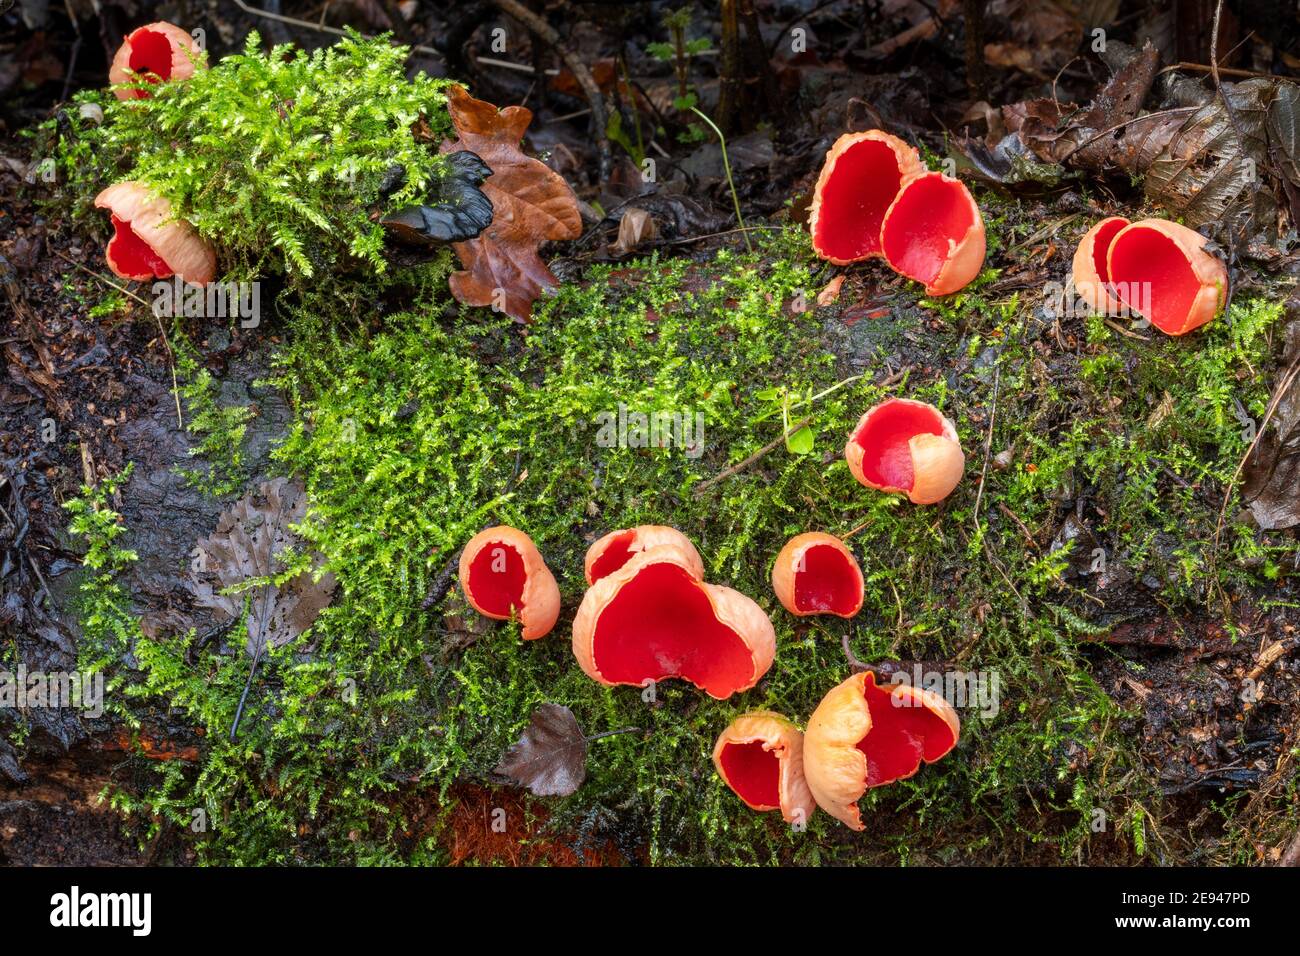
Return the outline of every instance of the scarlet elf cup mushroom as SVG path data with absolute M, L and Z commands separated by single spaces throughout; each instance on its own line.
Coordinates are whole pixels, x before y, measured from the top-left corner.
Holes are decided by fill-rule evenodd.
M 737 717 L 718 737 L 712 755 L 716 770 L 726 785 L 750 808 L 761 812 L 779 810 L 787 823 L 806 822 L 817 807 L 805 780 L 802 753 L 804 736 L 794 724 L 784 717 L 771 711 L 757 711 Z
M 985 229 L 979 209 L 965 184 L 939 172 L 927 172 L 915 149 L 893 136 L 878 130 L 841 135 L 827 154 L 814 191 L 809 221 L 814 252 L 835 264 L 844 265 L 872 258 L 884 258 L 892 270 L 924 284 L 929 295 L 945 295 L 960 290 L 978 275 L 986 253 Z
M 522 626 L 522 637 L 527 641 L 543 637 L 552 630 L 558 618 L 560 607 L 560 593 L 555 579 L 530 537 L 516 528 L 502 525 L 486 529 L 473 537 L 465 546 L 459 561 L 459 581 L 467 600 L 477 611 L 493 619 L 506 620 L 516 615 Z
M 1083 237 L 1072 261 L 1073 282 L 1081 298 L 1098 313 L 1113 315 L 1125 307 L 1169 335 L 1183 335 L 1213 320 L 1225 306 L 1228 286 L 1227 270 L 1222 261 L 1205 249 L 1207 239 L 1184 225 L 1161 219 L 1147 219 L 1132 223 L 1121 217 L 1109 217 L 1095 224 Z
M 883 256 L 880 233 L 885 214 L 904 182 L 925 172 L 917 150 L 897 138 L 878 129 L 841 135 L 827 153 L 814 192 L 809 218 L 809 225 L 814 250 L 822 257 L 839 266 Z
M 830 614 L 848 618 L 856 615 L 861 608 L 864 594 L 864 583 L 861 570 L 854 555 L 840 539 L 822 532 L 807 532 L 790 539 L 778 555 L 771 573 L 773 589 L 785 609 L 796 616 Z
M 194 74 L 196 65 L 201 66 L 202 51 L 189 32 L 169 22 L 159 21 L 137 28 L 126 37 L 116 53 L 109 71 L 109 79 L 118 98 L 124 100 L 149 98 L 150 91 L 129 84 L 147 83 L 151 84 L 186 79 Z
M 771 665 L 775 652 L 775 631 L 765 612 L 752 599 L 728 587 L 704 583 L 698 569 L 698 556 L 678 544 L 666 543 L 635 553 L 620 567 L 596 581 L 587 591 L 574 618 L 572 645 L 575 657 L 586 674 L 604 685 L 642 685 L 671 677 L 687 680 L 719 700 L 754 686 Z
M 584 571 L 588 586 L 622 567 L 635 554 L 660 545 L 668 544 L 675 545 L 683 550 L 691 562 L 692 570 L 697 578 L 703 579 L 703 565 L 697 550 L 687 537 L 675 528 L 657 525 L 642 525 L 634 528 L 617 530 L 604 535 L 590 546 L 585 556 Z
M 853 477 L 868 487 L 890 493 L 905 494 L 915 504 L 932 504 L 942 500 L 955 488 L 963 473 L 965 460 L 954 424 L 928 403 L 892 397 L 869 409 L 861 418 L 851 433 L 845 448 L 845 457 Z
M 115 232 L 106 250 L 106 259 L 111 270 L 121 278 L 139 281 L 176 276 L 191 284 L 204 285 L 214 278 L 217 258 L 212 245 L 199 236 L 189 223 L 173 217 L 170 203 L 140 182 L 126 181 L 109 186 L 94 199 L 96 207 L 108 209 Z
M 867 671 L 847 679 L 827 693 L 810 718 L 803 740 L 804 773 L 810 790 L 819 807 L 857 831 L 864 829 L 857 803 L 867 790 L 913 776 L 923 763 L 934 763 L 954 748 L 960 736 L 960 721 L 954 709 L 941 696 L 905 683 L 889 688 L 877 686 L 874 673 Z

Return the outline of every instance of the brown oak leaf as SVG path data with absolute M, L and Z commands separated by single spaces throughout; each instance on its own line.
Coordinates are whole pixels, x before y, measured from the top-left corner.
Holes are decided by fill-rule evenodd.
M 558 283 L 537 252 L 542 242 L 577 239 L 581 233 L 581 219 L 575 195 L 564 179 L 538 160 L 524 155 L 519 146 L 533 113 L 524 107 L 512 106 L 502 109 L 472 97 L 463 87 L 453 86 L 448 89 L 448 108 L 458 139 L 442 145 L 442 153 L 469 150 L 481 157 L 494 173 L 480 188 L 490 198 L 495 212 L 492 224 L 474 240 L 452 244 L 465 270 L 450 276 L 450 291 L 461 304 L 497 307 L 519 321 L 528 321 L 533 303 L 544 290 Z

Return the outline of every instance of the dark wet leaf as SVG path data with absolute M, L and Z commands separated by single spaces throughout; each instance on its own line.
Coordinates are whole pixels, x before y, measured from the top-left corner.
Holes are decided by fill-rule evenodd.
M 286 570 L 281 558 L 284 552 L 302 542 L 289 526 L 302 521 L 306 512 L 306 496 L 301 486 L 281 477 L 262 484 L 223 512 L 212 535 L 197 542 L 197 569 L 191 573 L 190 586 L 197 603 L 213 609 L 222 621 L 234 620 L 242 614 L 245 595 L 221 593 L 253 579 L 275 577 Z M 336 581 L 328 572 L 315 581 L 313 572 L 306 571 L 280 584 L 262 584 L 248 591 L 249 601 L 247 652 L 256 658 L 268 642 L 277 648 L 293 640 L 304 632 L 331 601 Z
M 493 172 L 478 155 L 467 150 L 448 154 L 448 172 L 438 183 L 435 193 L 428 204 L 407 206 L 383 218 L 381 224 L 401 241 L 418 245 L 429 245 L 468 241 L 478 236 L 493 221 L 493 203 L 480 187 Z
M 1289 384 L 1244 470 L 1243 495 L 1257 523 L 1265 530 L 1283 529 L 1300 525 L 1300 378 Z M 1287 371 L 1300 361 L 1300 318 L 1294 318 L 1286 329 L 1286 346 L 1276 389 L 1285 387 Z
M 536 796 L 567 796 L 575 792 L 586 778 L 587 739 L 569 708 L 553 703 L 543 703 L 533 712 L 529 724 L 519 741 L 511 746 L 494 771 L 529 789 Z
M 1250 80 L 1224 88 L 1236 118 L 1236 125 L 1217 96 L 1201 106 L 1171 132 L 1160 128 L 1145 130 L 1139 148 L 1129 149 L 1122 161 L 1135 172 L 1145 172 L 1146 197 L 1170 210 L 1193 228 L 1216 222 L 1235 229 L 1252 220 L 1262 224 L 1270 218 L 1275 207 L 1272 192 L 1258 188 L 1267 166 L 1266 120 L 1276 84 L 1269 80 Z M 1167 133 L 1167 141 L 1145 169 L 1138 168 Z M 1137 134 L 1129 134 L 1124 141 L 1132 142 Z
M 1205 227 L 1218 238 L 1255 232 L 1276 236 L 1285 231 L 1284 219 L 1300 223 L 1300 85 L 1279 78 L 1259 77 L 1222 85 L 1230 111 L 1209 81 L 1179 77 L 1170 83 L 1160 107 L 1145 115 L 1138 113 L 1152 85 L 1158 61 L 1152 47 L 1138 51 L 1113 43 L 1118 52 L 1105 57 L 1115 73 L 1087 110 L 1076 112 L 1047 98 L 1003 106 L 1002 117 L 1010 133 L 990 147 L 964 150 L 984 179 L 1011 184 L 1024 177 L 1012 171 L 1028 150 L 1044 163 L 1093 172 L 1122 172 L 1142 179 L 1146 198 L 1194 229 Z M 1278 216 L 1280 206 L 1290 217 Z

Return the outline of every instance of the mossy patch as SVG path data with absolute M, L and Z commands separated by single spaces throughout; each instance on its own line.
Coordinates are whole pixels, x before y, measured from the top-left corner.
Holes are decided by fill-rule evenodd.
M 1121 728 L 1125 714 L 1095 681 L 1088 640 L 1152 601 L 1173 613 L 1229 613 L 1233 597 L 1284 574 L 1293 543 L 1230 525 L 1211 552 L 1223 488 L 1245 447 L 1234 403 L 1257 418 L 1267 398 L 1268 331 L 1280 310 L 1263 300 L 1236 302 L 1228 315 L 1189 340 L 1132 339 L 1094 321 L 1068 320 L 1061 335 L 1031 304 L 978 290 L 939 312 L 902 301 L 852 357 L 862 376 L 843 375 L 844 356 L 827 348 L 837 309 L 798 310 L 820 287 L 805 237 L 791 230 L 766 241 L 754 256 L 721 251 L 711 263 L 655 259 L 592 270 L 539 306 L 527 331 L 491 312 L 450 308 L 433 280 L 399 313 L 342 322 L 325 298 L 297 310 L 276 362 L 275 384 L 292 400 L 297 418 L 276 459 L 305 482 L 313 509 L 301 532 L 341 581 L 340 594 L 305 638 L 264 660 L 236 742 L 226 737 L 250 662 L 236 646 L 193 646 L 190 635 L 135 640 L 137 698 L 164 702 L 207 733 L 202 767 L 167 764 L 147 790 L 115 794 L 117 805 L 185 828 L 204 862 L 434 862 L 446 859 L 438 831 L 416 825 L 415 804 L 438 804 L 460 779 L 484 780 L 540 701 L 567 704 L 588 732 L 633 726 L 644 730 L 593 742 L 588 781 L 574 798 L 546 801 L 553 832 L 616 842 L 654 863 L 1130 861 L 1149 853 L 1162 797 Z M 715 737 L 737 713 L 765 707 L 804 723 L 824 693 L 849 674 L 842 638 L 865 660 L 943 661 L 998 677 L 997 713 L 964 708 L 961 745 L 941 763 L 865 799 L 866 839 L 816 814 L 805 833 L 749 811 L 716 779 L 709 757 Z M 661 683 L 651 701 L 638 688 L 603 688 L 582 675 L 570 654 L 567 626 L 582 595 L 582 554 L 595 536 L 644 522 L 678 526 L 701 550 L 709 579 L 743 590 L 769 610 L 779 636 L 776 664 L 754 691 L 716 702 L 677 682 Z M 969 461 L 965 480 L 943 506 L 922 509 L 857 486 L 840 456 L 844 437 L 865 408 L 891 393 L 931 401 L 956 422 Z M 553 635 L 525 645 L 515 625 L 483 623 L 454 591 L 428 611 L 422 602 L 468 538 L 489 523 L 511 523 L 532 535 L 559 580 L 565 608 Z M 790 535 L 813 528 L 847 536 L 866 573 L 865 607 L 858 619 L 795 621 L 778 606 L 768 580 L 771 561 Z M 662 447 L 608 439 L 609 416 L 668 413 Z M 807 416 L 813 443 L 778 447 L 698 494 L 699 485 L 745 459 Z M 906 340 L 931 357 L 885 388 L 887 357 Z M 1071 515 L 1088 533 L 1055 540 Z

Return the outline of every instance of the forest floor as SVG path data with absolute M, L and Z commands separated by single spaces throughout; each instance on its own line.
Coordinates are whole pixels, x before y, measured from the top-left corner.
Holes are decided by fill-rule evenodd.
M 644 51 L 672 37 L 655 2 L 616 12 L 577 2 L 552 11 L 570 46 L 616 98 L 622 68 L 639 85 L 646 129 L 615 143 L 607 177 L 574 78 L 493 67 L 493 56 L 550 67 L 554 52 L 521 39 L 503 55 L 491 52 L 492 15 L 477 9 L 477 29 L 434 10 L 401 27 L 410 37 L 455 35 L 472 54 L 413 55 L 413 66 L 471 81 L 476 97 L 533 108 L 529 147 L 572 184 L 585 210 L 583 237 L 544 248 L 559 284 L 525 322 L 455 302 L 446 287 L 453 256 L 395 254 L 393 276 L 367 290 L 288 297 L 266 281 L 259 324 L 153 316 L 142 287 L 121 285 L 104 266 L 102 238 L 43 194 L 28 136 L 71 88 L 104 82 L 92 35 L 69 68 L 70 27 L 0 52 L 23 96 L 0 138 L 0 268 L 5 288 L 0 456 L 0 670 L 83 671 L 107 680 L 103 715 L 39 708 L 0 711 L 0 863 L 1025 864 L 1276 864 L 1300 829 L 1299 541 L 1283 521 L 1263 528 L 1252 499 L 1285 511 L 1300 497 L 1261 477 L 1254 430 L 1269 417 L 1277 459 L 1294 453 L 1300 406 L 1278 386 L 1300 351 L 1296 256 L 1259 226 L 1230 253 L 1233 297 L 1220 319 L 1182 339 L 1056 306 L 1078 239 L 1101 216 L 1169 215 L 1126 170 L 1090 174 L 1062 164 L 1056 183 L 1017 178 L 965 87 L 959 17 L 878 56 L 852 52 L 900 37 L 921 5 L 896 4 L 861 31 L 855 3 L 758 5 L 790 113 L 727 137 L 730 184 L 715 137 L 671 111 L 675 64 Z M 863 799 L 867 833 L 855 834 L 819 812 L 804 830 L 747 809 L 716 776 L 710 756 L 718 732 L 745 710 L 774 709 L 801 723 L 858 661 L 914 663 L 993 681 L 998 693 L 961 708 L 962 742 L 941 762 Z M 651 523 L 679 527 L 702 553 L 707 577 L 755 597 L 776 626 L 778 659 L 755 689 L 720 702 L 673 681 L 653 695 L 595 684 L 576 666 L 568 641 L 588 544 L 610 530 Z M 956 295 L 934 299 L 878 262 L 833 267 L 811 253 L 806 204 L 826 149 L 839 133 L 879 124 L 917 144 L 933 168 L 955 158 L 983 211 L 990 247 L 980 278 Z M 310 511 L 300 537 L 339 583 L 305 639 L 269 649 L 252 679 L 241 625 L 220 622 L 196 597 L 190 571 L 223 514 L 256 501 L 281 477 L 301 488 Z M 947 501 L 925 509 L 860 487 L 845 468 L 842 442 L 864 409 L 891 394 L 932 402 L 956 423 L 968 463 L 964 481 Z M 473 613 L 452 579 L 458 550 L 479 528 L 500 522 L 528 530 L 560 583 L 563 610 L 556 631 L 537 643 Z M 984 106 L 1046 96 L 1088 104 L 1112 75 L 1097 57 L 1073 57 L 1085 24 L 1060 12 L 1057 60 L 1023 61 L 1056 48 L 1017 25 L 1015 4 L 992 4 L 985 39 L 1005 49 Z M 772 559 L 791 535 L 814 528 L 846 538 L 866 573 L 865 607 L 855 620 L 793 618 L 777 604 L 769 580 Z M 585 732 L 639 729 L 592 742 L 585 784 L 569 798 L 532 798 L 494 771 L 542 701 L 569 706 Z M 703 417 L 701 447 L 606 447 L 595 422 L 619 408 Z M 313 48 L 333 38 L 231 10 L 207 22 L 216 56 L 257 28 Z M 704 111 L 716 112 L 719 85 L 707 52 L 689 73 Z M 657 178 L 645 183 L 634 144 L 660 121 Z M 651 214 L 655 235 L 619 244 L 631 208 Z M 385 27 L 384 3 L 345 21 L 373 33 Z M 781 47 L 793 24 L 811 28 L 810 53 Z M 717 44 L 717 24 L 697 13 L 686 32 Z M 1129 20 L 1114 35 L 1135 45 L 1143 23 Z M 809 442 L 784 441 L 804 422 Z

